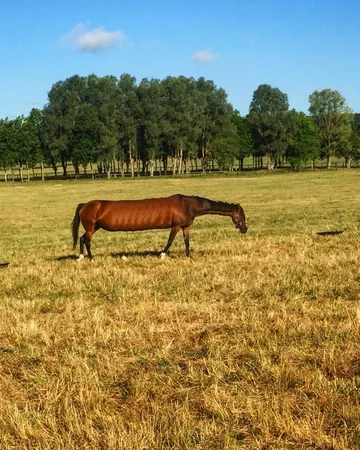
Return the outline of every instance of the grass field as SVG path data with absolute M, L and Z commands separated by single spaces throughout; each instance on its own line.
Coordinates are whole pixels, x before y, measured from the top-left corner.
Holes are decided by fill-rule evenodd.
M 360 171 L 353 170 L 325 172 L 253 174 L 237 178 L 140 179 L 0 184 L 0 262 L 10 261 L 8 269 L 0 269 L 0 449 L 122 449 L 126 450 L 189 449 L 297 449 L 340 450 L 360 448 Z M 249 232 L 242 236 L 227 217 L 207 216 L 196 219 L 189 233 L 193 259 L 186 259 L 180 232 L 169 256 L 164 260 L 149 253 L 164 248 L 169 231 L 130 233 L 96 232 L 92 242 L 95 263 L 73 260 L 70 226 L 77 203 L 95 199 L 127 199 L 169 195 L 179 192 L 242 204 L 248 217 Z M 317 236 L 316 231 L 345 230 L 340 236 Z

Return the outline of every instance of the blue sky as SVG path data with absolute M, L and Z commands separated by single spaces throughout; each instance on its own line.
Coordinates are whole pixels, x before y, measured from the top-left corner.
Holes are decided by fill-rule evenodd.
M 291 108 L 307 112 L 309 95 L 315 90 L 329 88 L 339 90 L 355 112 L 360 112 L 360 91 L 358 84 L 360 69 L 360 2 L 356 0 L 176 0 L 131 1 L 127 0 L 64 0 L 57 2 L 38 0 L 14 0 L 2 3 L 0 15 L 0 118 L 27 115 L 32 107 L 42 108 L 47 101 L 47 94 L 53 83 L 76 74 L 84 76 L 94 73 L 99 76 L 129 73 L 140 82 L 142 78 L 162 78 L 182 75 L 196 78 L 203 76 L 226 90 L 230 102 L 243 115 L 247 114 L 254 90 L 261 84 L 270 84 L 288 95 Z

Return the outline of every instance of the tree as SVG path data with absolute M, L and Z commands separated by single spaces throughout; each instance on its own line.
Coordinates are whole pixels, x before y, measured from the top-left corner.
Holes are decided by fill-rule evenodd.
M 77 115 L 81 104 L 85 101 L 86 91 L 86 78 L 80 77 L 76 75 L 63 81 L 60 81 L 54 84 L 48 94 L 49 101 L 44 110 L 44 128 L 43 126 L 45 150 L 47 158 L 54 168 L 55 174 L 57 171 L 57 162 L 60 161 L 63 168 L 63 174 L 66 175 L 67 171 L 67 165 L 72 157 L 72 151 L 71 144 Z
M 229 135 L 226 130 L 232 129 L 229 123 L 234 110 L 227 100 L 227 95 L 224 89 L 216 87 L 213 81 L 200 77 L 196 82 L 196 90 L 194 98 L 196 107 L 195 112 L 196 125 L 198 136 L 198 155 L 201 159 L 203 172 L 208 167 L 212 159 L 215 147 L 218 147 L 218 143 L 211 144 L 212 139 L 222 140 L 231 138 L 232 130 Z
M 163 130 L 164 134 L 165 147 L 169 152 L 168 156 L 172 157 L 173 164 L 172 165 L 173 173 L 179 174 L 190 171 L 190 157 L 194 156 L 196 150 L 193 144 L 197 140 L 196 107 L 196 102 L 194 101 L 196 93 L 196 87 L 194 79 L 182 76 L 178 77 L 167 77 L 162 82 L 165 106 Z
M 298 170 L 304 167 L 309 162 L 313 163 L 314 160 L 320 156 L 320 139 L 318 134 L 312 117 L 307 116 L 302 112 L 299 113 L 293 110 L 288 113 L 292 116 L 290 120 L 292 124 L 291 135 L 292 136 L 290 145 L 286 151 L 286 157 L 292 167 Z
M 123 165 L 127 158 L 130 164 L 131 176 L 134 177 L 134 165 L 136 153 L 136 145 L 138 124 L 140 112 L 140 107 L 137 92 L 136 79 L 128 74 L 122 74 L 117 84 L 118 92 L 118 115 L 117 120 L 119 132 L 119 157 L 122 168 L 122 173 L 124 173 Z
M 144 175 L 149 167 L 150 176 L 154 175 L 155 166 L 161 155 L 162 146 L 161 145 L 162 123 L 164 114 L 163 103 L 163 86 L 159 80 L 155 79 L 149 80 L 145 78 L 140 83 L 137 89 L 137 93 L 139 104 L 139 115 L 137 133 L 137 143 L 139 160 L 141 160 Z
M 80 105 L 76 118 L 71 140 L 69 143 L 72 149 L 72 160 L 75 170 L 76 176 L 80 175 L 79 166 L 82 165 L 85 171 L 89 163 L 96 162 L 96 138 L 97 116 L 97 112 L 95 108 L 92 104 L 84 103 Z
M 42 111 L 36 108 L 32 108 L 30 112 L 28 117 L 25 118 L 24 127 L 27 137 L 27 144 L 29 148 L 29 154 L 27 163 L 29 167 L 33 169 L 39 162 L 41 165 L 41 176 L 44 180 L 43 167 L 43 158 L 44 160 L 42 142 L 41 138 L 42 134 Z
M 288 97 L 277 88 L 274 88 L 269 85 L 263 84 L 258 87 L 254 92 L 252 101 L 249 109 L 248 120 L 252 128 L 254 145 L 257 150 L 263 151 L 268 157 L 268 170 L 275 169 L 276 159 L 283 156 L 288 145 L 289 140 L 287 114 L 289 108 Z
M 321 91 L 314 91 L 309 97 L 310 106 L 309 110 L 314 119 L 320 137 L 321 143 L 322 156 L 326 158 L 327 162 L 327 169 L 331 168 L 331 158 L 336 154 L 341 153 L 341 150 L 347 147 L 347 143 L 351 134 L 351 125 L 352 113 L 350 109 L 347 105 L 345 99 L 337 90 L 325 89 Z
M 234 156 L 239 160 L 239 166 L 240 170 L 243 170 L 243 164 L 244 158 L 251 155 L 252 147 L 252 139 L 250 127 L 249 123 L 246 117 L 242 117 L 239 112 L 240 111 L 235 110 L 232 116 L 232 121 L 236 129 L 237 137 L 237 150 Z
M 351 125 L 351 129 L 352 127 L 351 134 L 349 140 L 345 142 L 345 144 L 341 150 L 337 154 L 345 158 L 345 167 L 350 168 L 351 166 L 351 161 L 353 160 L 360 161 L 360 114 L 355 112 Z
M 0 165 L 4 170 L 4 177 L 7 182 L 7 173 L 8 169 L 14 165 L 16 161 L 16 150 L 12 144 L 13 137 L 13 131 L 12 122 L 7 118 L 0 120 Z
M 108 178 L 110 178 L 112 169 L 115 164 L 117 153 L 119 138 L 119 132 L 116 119 L 117 115 L 118 99 L 117 80 L 114 76 L 108 76 L 100 78 L 92 74 L 88 79 L 88 102 L 94 105 L 97 112 L 97 122 L 95 126 L 96 132 L 96 143 L 97 159 L 104 167 L 107 173 Z

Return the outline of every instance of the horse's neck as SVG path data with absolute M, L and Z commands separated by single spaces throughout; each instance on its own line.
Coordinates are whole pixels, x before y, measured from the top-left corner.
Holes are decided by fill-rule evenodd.
M 203 204 L 195 210 L 195 217 L 210 214 L 215 215 L 231 216 L 236 209 L 237 209 L 237 205 L 223 202 L 218 202 L 204 199 Z

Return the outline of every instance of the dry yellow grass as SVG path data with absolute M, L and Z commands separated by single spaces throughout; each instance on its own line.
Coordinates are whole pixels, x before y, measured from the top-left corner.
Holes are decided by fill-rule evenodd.
M 360 194 L 359 171 L 348 171 L 221 178 L 155 179 L 16 184 L 1 184 L 0 261 L 11 261 L 9 268 L 0 270 L 0 449 L 124 449 L 128 450 L 187 449 L 300 449 L 343 450 L 360 448 Z M 93 238 L 94 264 L 72 260 L 70 224 L 77 203 L 96 198 L 126 199 L 168 195 L 179 192 L 241 203 L 249 218 L 249 234 L 241 236 L 227 217 L 207 216 L 195 220 L 190 232 L 193 261 L 186 259 L 180 235 L 173 244 L 171 256 L 163 261 L 145 252 L 163 249 L 169 232 L 113 233 L 98 231 Z M 343 235 L 318 237 L 316 230 L 344 229 Z M 120 259 L 124 253 L 129 255 L 127 262 Z

